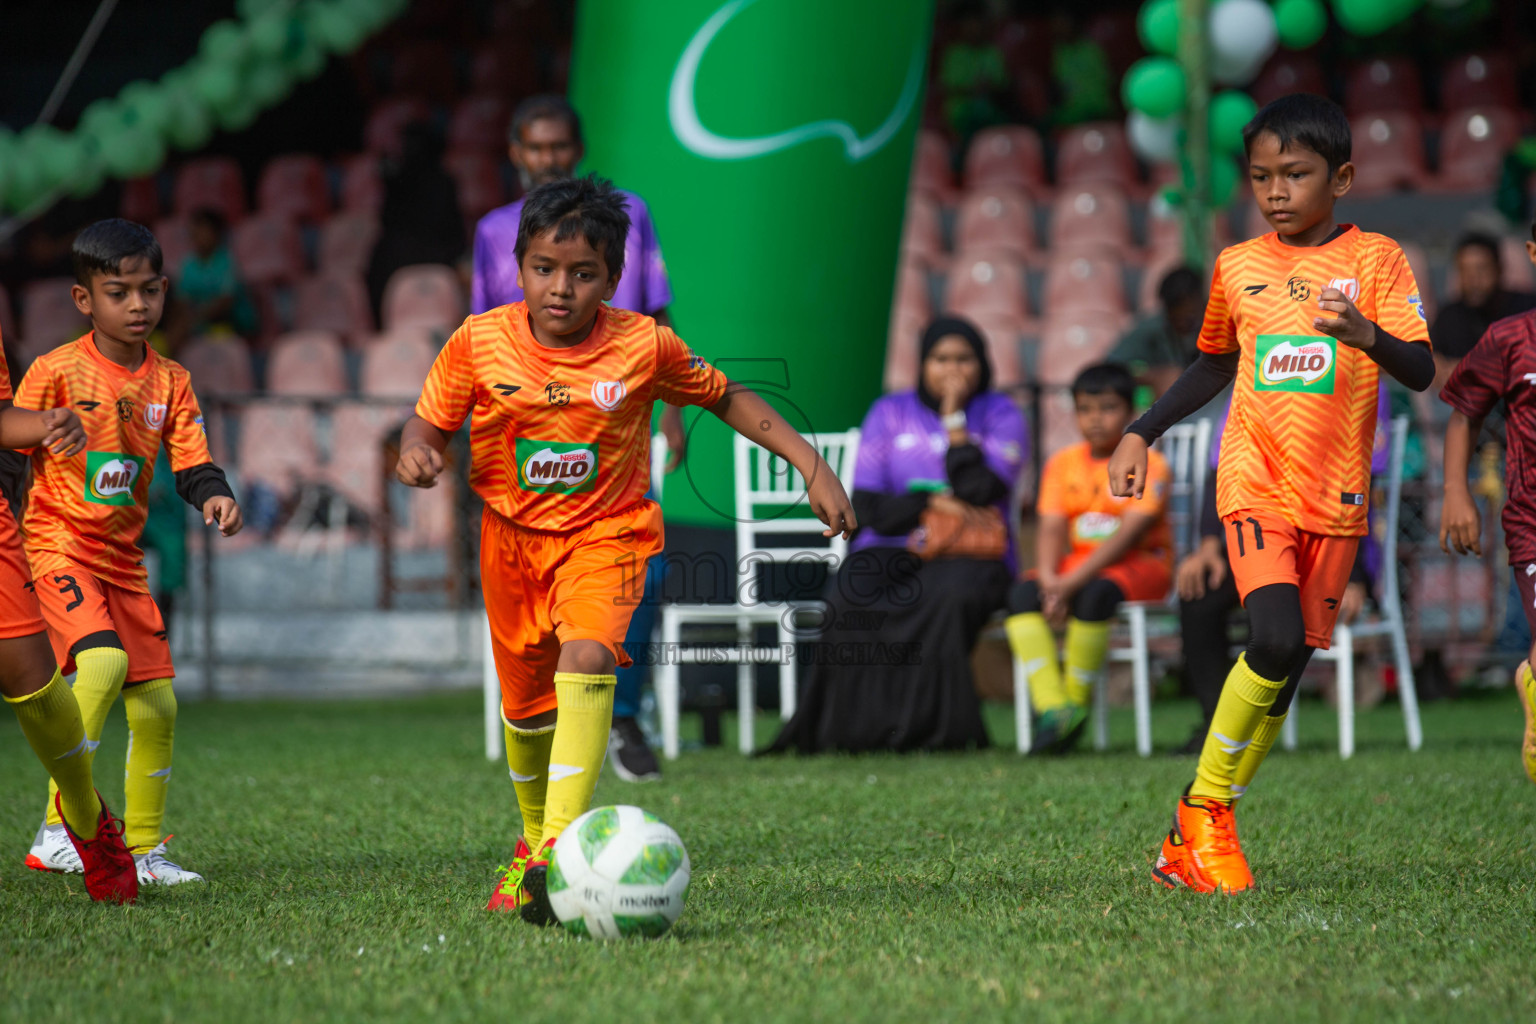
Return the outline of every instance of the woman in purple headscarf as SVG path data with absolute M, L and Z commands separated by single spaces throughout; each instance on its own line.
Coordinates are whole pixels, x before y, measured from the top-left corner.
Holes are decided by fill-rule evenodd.
M 928 508 L 964 514 L 995 507 L 1007 522 L 1007 504 L 1028 452 L 1028 432 L 1022 413 L 1006 395 L 990 390 L 991 373 L 982 336 L 973 324 L 955 317 L 940 317 L 927 328 L 921 342 L 921 370 L 917 389 L 878 398 L 863 422 L 852 497 L 861 527 L 850 545 L 850 556 L 828 586 L 825 626 L 810 650 L 806 687 L 796 713 L 769 750 L 778 751 L 956 749 L 988 744 L 969 666 L 970 651 L 988 618 L 1005 603 L 1015 567 L 1012 523 L 1005 554 L 993 560 L 959 557 L 924 560 L 907 550 L 908 539 Z

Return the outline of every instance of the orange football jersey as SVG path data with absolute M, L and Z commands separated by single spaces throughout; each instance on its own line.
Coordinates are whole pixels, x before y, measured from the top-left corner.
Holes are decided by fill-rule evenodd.
M 694 354 L 672 331 L 641 314 L 602 305 L 590 335 L 581 344 L 565 349 L 547 348 L 536 341 L 528 324 L 526 303 L 520 302 L 469 317 L 451 337 L 433 365 L 416 408 L 417 415 L 446 432 L 456 431 L 470 415 L 471 486 L 493 510 L 527 528 L 561 532 L 577 529 L 640 501 L 650 487 L 650 423 L 654 400 L 676 405 L 712 405 L 722 399 L 728 382 L 722 373 Z
M 1345 292 L 1363 315 L 1404 341 L 1429 341 L 1416 281 L 1399 246 L 1389 238 L 1348 225 L 1334 240 L 1318 247 L 1288 247 L 1274 232 L 1223 250 L 1217 260 L 1198 347 L 1208 353 L 1241 352 L 1218 470 L 1217 501 L 1221 516 L 1245 509 L 1272 509 L 1300 529 L 1324 535 L 1359 536 L 1366 532 L 1366 507 L 1378 396 L 1378 365 L 1367 355 L 1313 329 L 1313 317 L 1334 315 L 1318 309 L 1319 294 L 1330 286 Z
M 89 333 L 38 358 L 23 377 L 15 400 L 19 406 L 40 411 L 67 405 L 79 415 L 87 436 L 87 450 L 66 458 L 39 447 L 31 452 L 34 476 L 24 523 L 27 551 L 34 578 L 69 564 L 80 565 L 107 582 L 127 590 L 147 593 L 147 576 L 138 544 L 147 518 L 147 495 L 162 442 L 167 447 L 174 472 L 211 462 L 202 416 L 186 369 L 146 347 L 144 362 L 132 372 L 100 355 Z
M 1165 514 L 1171 475 L 1165 458 L 1156 450 L 1149 451 L 1146 483 L 1142 499 L 1113 496 L 1109 489 L 1108 458 L 1096 459 L 1085 441 L 1059 451 L 1048 460 L 1042 472 L 1037 508 L 1038 515 L 1060 515 L 1068 520 L 1070 556 L 1086 554 L 1106 541 L 1118 531 L 1125 514 L 1132 511 L 1158 517 L 1158 522 L 1144 533 L 1136 549 L 1172 560 L 1171 534 Z

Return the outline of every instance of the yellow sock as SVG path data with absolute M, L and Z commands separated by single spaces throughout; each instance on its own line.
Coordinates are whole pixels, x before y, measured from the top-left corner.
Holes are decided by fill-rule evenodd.
M 161 842 L 169 782 L 177 705 L 171 678 L 162 678 L 123 688 L 123 697 L 130 731 L 125 773 L 125 841 L 131 852 L 138 854 L 149 852 Z
M 1266 715 L 1259 724 L 1248 747 L 1243 753 L 1233 777 L 1230 789 L 1234 800 L 1242 797 L 1281 731 L 1288 711 L 1278 716 Z
M 1091 702 L 1093 686 L 1102 672 L 1107 658 L 1110 627 L 1109 621 L 1087 622 L 1070 617 L 1065 640 L 1065 688 L 1067 699 L 1083 708 Z
M 1013 655 L 1023 664 L 1025 677 L 1028 681 L 1032 708 L 1037 715 L 1064 705 L 1067 699 L 1063 689 L 1055 639 L 1043 615 L 1037 612 L 1012 615 L 1005 620 L 1005 629 Z
M 122 688 L 128 669 L 128 656 L 122 648 L 100 647 L 79 651 L 75 657 L 77 672 L 73 690 L 89 743 L 87 752 L 93 762 L 95 748 L 100 740 L 108 713 Z M 46 812 L 46 822 L 52 826 L 62 823 L 53 798 L 59 788 L 50 780 Z
M 1260 676 L 1248 667 L 1245 654 L 1238 659 L 1225 682 L 1199 759 L 1196 778 L 1188 795 L 1228 801 L 1232 799 L 1231 787 L 1240 762 L 1286 680 L 1272 681 Z
M 541 842 L 556 837 L 576 818 L 587 811 L 606 752 L 611 726 L 616 676 L 557 672 L 554 679 L 558 705 L 558 718 L 550 749 L 546 810 Z
M 541 842 L 546 800 L 550 754 L 555 729 L 553 725 L 533 730 L 523 730 L 504 722 L 505 744 L 510 776 L 513 782 L 523 821 L 523 834 L 530 848 L 536 851 Z
M 23 732 L 38 758 L 57 783 L 65 816 L 76 835 L 85 840 L 94 839 L 101 806 L 92 781 L 91 764 L 92 743 L 87 739 L 79 705 L 57 669 L 50 681 L 42 690 L 20 698 L 4 698 L 13 707 Z

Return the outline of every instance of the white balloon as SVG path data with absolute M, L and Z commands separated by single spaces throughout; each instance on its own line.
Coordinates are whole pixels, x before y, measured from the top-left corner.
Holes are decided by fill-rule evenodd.
M 1179 117 L 1153 118 L 1139 111 L 1133 111 L 1127 116 L 1126 129 L 1127 137 L 1134 151 L 1143 159 L 1149 162 L 1167 162 L 1176 159 L 1178 151 Z
M 1273 9 L 1262 0 L 1221 0 L 1211 8 L 1208 27 L 1213 58 L 1212 72 L 1217 81 L 1229 85 L 1243 84 L 1252 79 L 1278 45 L 1279 37 Z
M 1245 86 L 1255 79 L 1268 59 L 1266 55 L 1245 61 L 1223 56 L 1219 53 L 1213 55 L 1210 67 L 1211 74 L 1214 81 L 1223 86 Z

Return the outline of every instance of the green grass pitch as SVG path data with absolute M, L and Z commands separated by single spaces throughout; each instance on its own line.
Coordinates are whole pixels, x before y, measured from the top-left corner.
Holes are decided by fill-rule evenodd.
M 9 714 L 0 719 L 0 1020 L 287 1021 L 938 1021 L 959 1020 L 1480 1021 L 1536 1019 L 1536 790 L 1519 768 L 1520 710 L 1510 692 L 1426 709 L 1426 749 L 1407 754 L 1395 705 L 1361 715 L 1357 757 L 1336 758 L 1332 714 L 1315 701 L 1302 706 L 1303 751 L 1274 753 L 1239 814 L 1259 890 L 1226 899 L 1158 889 L 1147 874 L 1191 760 L 1132 755 L 1128 714 L 1114 717 L 1116 751 L 1054 760 L 1022 759 L 1003 749 L 974 755 L 748 760 L 726 750 L 687 753 L 658 785 L 629 786 L 605 776 L 596 801 L 640 803 L 676 827 L 690 848 L 694 871 L 687 912 L 664 940 L 603 946 L 484 912 L 496 865 L 510 855 L 518 817 L 506 769 L 481 757 L 477 695 L 390 702 L 182 705 L 170 818 L 173 857 L 211 879 L 206 886 L 146 892 L 132 909 L 91 905 L 78 881 L 26 871 L 21 862 L 41 814 L 45 781 Z M 116 709 L 96 762 L 107 800 L 120 812 L 125 727 Z M 1189 704 L 1157 704 L 1160 743 L 1181 739 L 1194 714 Z

